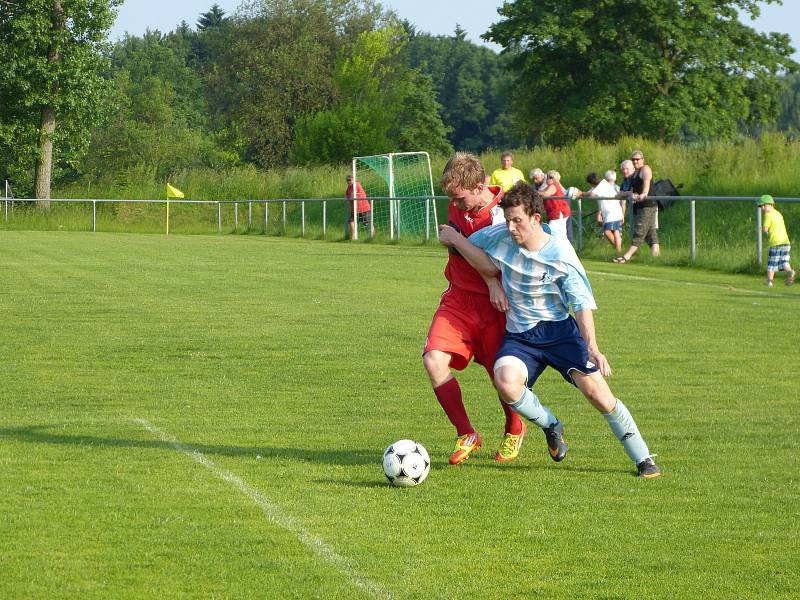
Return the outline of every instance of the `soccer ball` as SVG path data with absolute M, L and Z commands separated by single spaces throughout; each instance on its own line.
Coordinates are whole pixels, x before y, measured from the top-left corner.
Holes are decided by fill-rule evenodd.
M 393 485 L 403 487 L 411 487 L 422 483 L 428 476 L 430 469 L 430 461 L 428 453 L 422 445 L 412 440 L 402 439 L 391 444 L 385 451 L 383 455 L 383 469 L 387 478 Z

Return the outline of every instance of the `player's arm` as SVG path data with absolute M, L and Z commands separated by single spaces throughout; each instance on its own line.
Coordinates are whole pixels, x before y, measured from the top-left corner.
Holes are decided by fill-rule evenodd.
M 489 256 L 480 248 L 471 243 L 466 237 L 451 226 L 442 224 L 439 229 L 439 241 L 444 245 L 455 247 L 459 252 L 479 274 L 485 282 L 489 291 L 491 304 L 499 311 L 506 312 L 510 307 L 504 290 L 500 282 L 497 278 L 499 271 Z
M 499 271 L 491 259 L 484 251 L 473 244 L 457 230 L 448 225 L 443 224 L 439 226 L 439 241 L 444 245 L 454 247 L 484 279 L 496 277 Z
M 611 375 L 611 368 L 606 358 L 600 351 L 597 344 L 594 324 L 592 310 L 587 308 L 575 312 L 575 318 L 580 332 L 586 343 L 590 359 L 594 362 L 603 376 L 607 377 Z

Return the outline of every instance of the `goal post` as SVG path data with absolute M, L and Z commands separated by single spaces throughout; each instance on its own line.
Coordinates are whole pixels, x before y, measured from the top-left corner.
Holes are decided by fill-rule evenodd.
M 371 222 L 375 232 L 385 235 L 390 239 L 399 239 L 405 236 L 419 236 L 430 240 L 432 224 L 434 233 L 438 225 L 430 158 L 427 152 L 404 152 L 358 157 L 352 159 L 352 173 L 354 182 L 360 183 L 370 203 Z M 356 240 L 360 230 L 366 230 L 363 224 L 356 228 L 355 236 Z M 357 209 L 354 201 L 352 210 Z

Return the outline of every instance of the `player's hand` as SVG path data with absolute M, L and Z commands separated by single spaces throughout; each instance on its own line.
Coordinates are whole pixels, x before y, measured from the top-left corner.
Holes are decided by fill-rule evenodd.
M 463 237 L 462 234 L 452 227 L 443 223 L 442 225 L 439 225 L 439 240 L 441 244 L 448 246 L 454 246 L 456 242 L 459 237 Z
M 598 368 L 601 374 L 605 377 L 611 376 L 612 372 L 610 365 L 606 357 L 598 350 L 589 350 L 589 357 L 595 364 Z
M 507 297 L 501 284 L 495 278 L 494 282 L 487 285 L 490 295 L 490 301 L 493 307 L 499 311 L 504 312 L 509 311 L 509 305 Z

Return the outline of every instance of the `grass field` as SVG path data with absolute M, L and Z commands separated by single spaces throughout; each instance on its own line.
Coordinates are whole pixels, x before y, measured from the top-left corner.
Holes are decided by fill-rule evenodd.
M 177 236 L 5 231 L 0 234 L 0 309 L 2 313 L 0 447 L 0 597 L 5 598 L 693 598 L 797 598 L 800 593 L 800 412 L 798 387 L 800 286 L 765 289 L 761 276 L 725 274 L 655 265 L 585 262 L 600 308 L 596 315 L 599 340 L 614 369 L 611 386 L 632 411 L 665 473 L 660 479 L 641 481 L 601 417 L 554 373 L 545 375 L 536 390 L 564 421 L 571 454 L 560 465 L 549 460 L 542 435 L 532 431 L 517 462 L 501 465 L 491 460 L 502 431 L 501 414 L 482 369 L 472 366 L 460 376 L 468 409 L 487 446 L 457 469 L 445 464 L 455 436 L 432 394 L 421 366 L 420 350 L 443 283 L 444 252 L 436 246 L 391 246 L 248 236 Z M 389 488 L 379 466 L 385 446 L 405 436 L 425 444 L 434 462 L 428 480 L 416 489 Z

